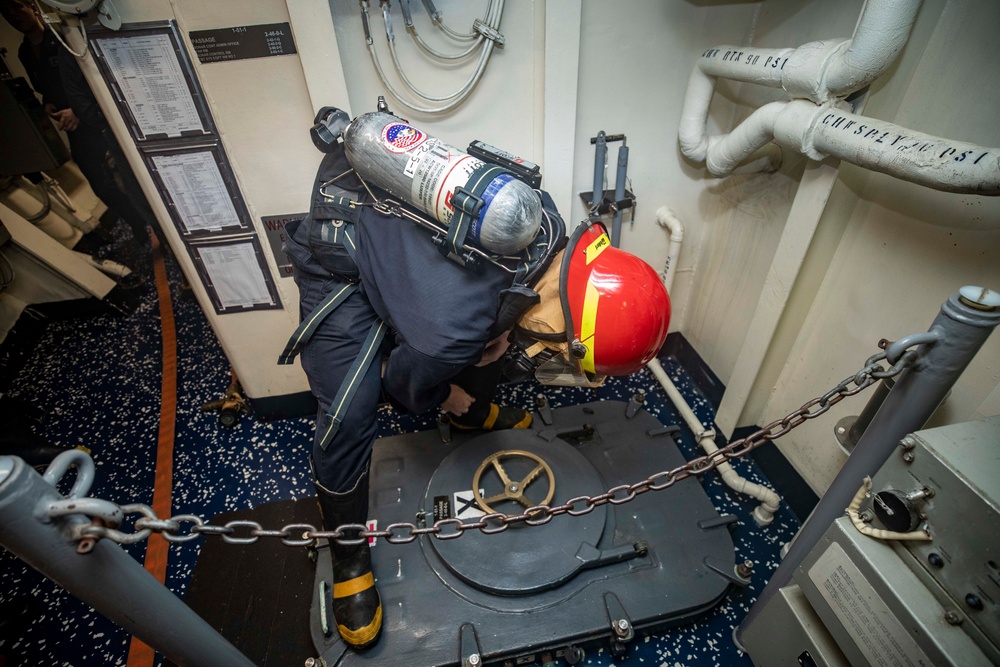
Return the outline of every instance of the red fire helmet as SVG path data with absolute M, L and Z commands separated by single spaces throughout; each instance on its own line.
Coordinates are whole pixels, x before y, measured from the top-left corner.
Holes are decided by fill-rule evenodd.
M 566 284 L 566 294 L 572 316 L 575 336 L 586 349 L 581 364 L 584 370 L 597 375 L 627 375 L 639 370 L 659 353 L 667 335 L 671 309 L 669 296 L 658 273 L 640 258 L 612 246 L 604 227 L 596 222 L 582 234 L 575 246 L 566 252 L 572 252 Z

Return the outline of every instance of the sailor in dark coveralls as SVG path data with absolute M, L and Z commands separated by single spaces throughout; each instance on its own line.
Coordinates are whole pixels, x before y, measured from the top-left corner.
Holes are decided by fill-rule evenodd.
M 416 413 L 440 406 L 458 427 L 492 429 L 529 427 L 532 418 L 526 410 L 497 406 L 491 400 L 502 369 L 498 360 L 507 348 L 507 333 L 513 322 L 501 315 L 501 293 L 512 284 L 512 275 L 488 263 L 475 272 L 446 259 L 432 242 L 430 234 L 412 222 L 374 210 L 366 190 L 353 174 L 337 179 L 334 199 L 320 193 L 322 184 L 351 169 L 341 146 L 325 156 L 314 185 L 311 212 L 302 222 L 288 225 L 286 247 L 300 293 L 301 326 L 296 334 L 308 342 L 290 341 L 282 360 L 286 364 L 298 353 L 319 406 L 312 461 L 324 526 L 329 530 L 346 523 L 366 523 L 369 491 L 369 463 L 376 434 L 377 403 L 384 397 L 396 408 Z M 372 578 L 369 547 L 331 544 L 334 564 L 334 617 L 345 643 L 360 650 L 376 642 L 381 626 L 381 603 Z M 550 215 L 557 215 L 547 195 L 543 196 Z

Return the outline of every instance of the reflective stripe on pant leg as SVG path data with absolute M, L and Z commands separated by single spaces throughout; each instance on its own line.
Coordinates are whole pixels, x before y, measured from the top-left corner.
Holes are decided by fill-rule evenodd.
M 345 283 L 337 286 L 330 293 L 300 324 L 289 340 L 278 361 L 278 365 L 287 365 L 293 363 L 294 358 L 301 352 L 302 348 L 309 340 L 324 319 L 354 292 L 358 289 L 358 285 Z
M 352 365 L 342 383 L 327 415 L 328 423 L 319 444 L 324 451 L 339 429 L 340 424 L 366 372 L 376 358 L 386 331 L 386 325 L 379 319 L 372 326 L 358 356 Z

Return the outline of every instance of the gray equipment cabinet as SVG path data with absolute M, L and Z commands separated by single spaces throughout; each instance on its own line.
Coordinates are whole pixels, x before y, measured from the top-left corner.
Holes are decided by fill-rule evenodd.
M 908 435 L 876 475 L 858 514 L 874 528 L 904 530 L 924 527 L 931 535 L 930 541 L 883 540 L 863 535 L 846 516 L 835 521 L 796 570 L 791 584 L 782 588 L 744 633 L 745 646 L 757 667 L 776 665 L 868 665 L 971 666 L 1000 664 L 1000 448 L 1000 416 L 921 431 Z

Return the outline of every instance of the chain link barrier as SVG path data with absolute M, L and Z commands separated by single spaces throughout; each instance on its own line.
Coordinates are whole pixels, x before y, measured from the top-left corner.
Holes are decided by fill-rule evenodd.
M 909 349 L 887 370 L 878 363 L 887 357 L 884 351 L 870 357 L 863 368 L 821 396 L 808 401 L 796 410 L 747 436 L 736 440 L 708 455 L 701 456 L 673 469 L 661 471 L 635 483 L 618 485 L 598 495 L 574 497 L 559 505 L 541 505 L 528 508 L 522 513 L 513 515 L 499 513 L 487 514 L 472 523 L 456 518 L 439 519 L 429 526 L 408 522 L 393 523 L 380 530 L 369 530 L 365 524 L 344 524 L 328 532 L 306 523 L 288 524 L 277 530 L 267 530 L 256 521 L 234 520 L 221 525 L 211 525 L 196 515 L 184 514 L 161 520 L 150 507 L 144 504 L 121 505 L 123 515 L 142 514 L 134 523 L 135 532 L 127 533 L 101 519 L 77 529 L 78 539 L 109 539 L 120 544 L 134 544 L 147 538 L 154 532 L 161 533 L 168 542 L 188 542 L 204 535 L 217 535 L 229 544 L 252 544 L 261 538 L 279 538 L 284 545 L 295 547 L 315 546 L 317 540 L 324 539 L 343 545 L 360 545 L 370 538 L 381 538 L 391 544 L 408 544 L 425 535 L 431 535 L 440 540 L 457 539 L 472 529 L 488 535 L 504 532 L 514 524 L 545 525 L 558 515 L 582 516 L 605 504 L 619 505 L 624 504 L 647 492 L 666 490 L 686 478 L 701 476 L 726 462 L 743 457 L 767 442 L 780 438 L 807 421 L 823 415 L 844 398 L 855 395 L 882 379 L 898 375 L 918 358 L 918 351 Z M 880 347 L 886 347 L 886 341 L 880 341 Z

